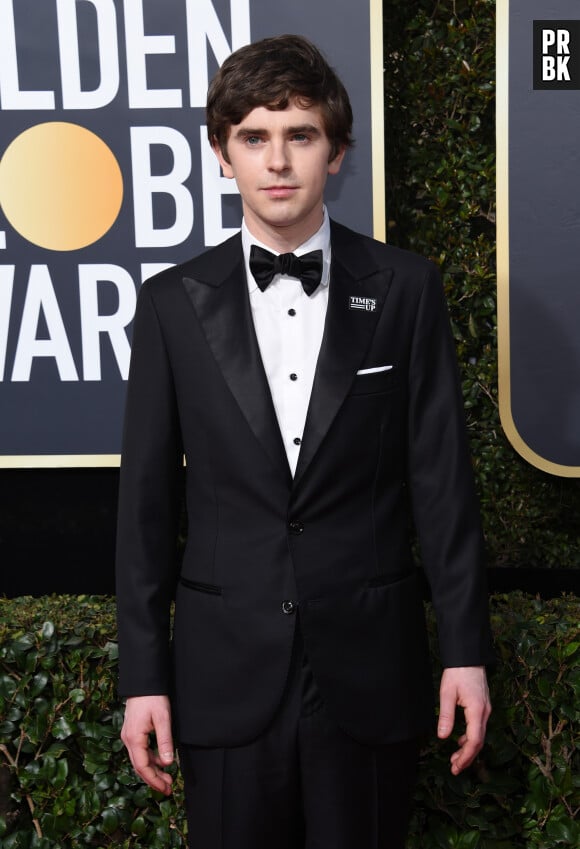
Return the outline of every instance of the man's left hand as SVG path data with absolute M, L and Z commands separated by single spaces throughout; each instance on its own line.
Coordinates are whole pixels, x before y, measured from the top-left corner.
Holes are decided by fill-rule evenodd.
M 450 759 L 452 774 L 457 775 L 471 764 L 483 746 L 487 722 L 491 711 L 491 706 L 485 668 L 481 667 L 444 668 L 440 688 L 440 712 L 438 724 L 438 738 L 445 739 L 451 734 L 455 723 L 455 713 L 457 704 L 464 709 L 466 728 L 465 732 L 458 740 L 459 749 L 452 754 Z

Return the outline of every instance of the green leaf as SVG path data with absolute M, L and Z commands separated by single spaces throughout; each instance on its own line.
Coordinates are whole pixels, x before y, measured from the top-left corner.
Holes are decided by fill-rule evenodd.
M 29 692 L 29 697 L 34 698 L 40 694 L 45 688 L 49 680 L 49 676 L 44 671 L 35 675 L 32 680 Z
M 75 723 L 71 722 L 65 717 L 61 716 L 53 723 L 52 730 L 53 736 L 58 740 L 63 740 L 69 737 L 75 733 L 76 729 Z
M 142 816 L 137 816 L 131 824 L 131 833 L 139 837 L 144 837 L 147 831 L 147 824 L 145 818 Z
M 0 675 L 0 697 L 8 699 L 12 697 L 16 690 L 17 685 L 16 682 L 10 675 L 4 673 Z
M 2 845 L 2 849 L 29 849 L 30 845 L 31 836 L 30 832 L 27 833 L 20 830 L 3 838 Z
M 54 788 L 58 790 L 62 789 L 65 785 L 68 777 L 69 771 L 68 763 L 66 759 L 62 758 L 57 761 L 56 766 L 56 773 L 53 777 L 52 781 Z M 73 804 L 73 810 L 74 808 L 74 802 Z
M 41 634 L 42 638 L 46 641 L 50 640 L 53 636 L 55 632 L 54 624 L 50 621 L 46 621 L 42 627 Z
M 45 751 L 41 753 L 40 757 L 44 757 L 49 756 L 53 758 L 58 759 L 62 755 L 69 751 L 69 746 L 63 743 L 52 743 Z
M 577 823 L 567 818 L 563 818 L 558 820 L 552 819 L 547 820 L 546 831 L 549 836 L 554 843 L 577 847 L 580 833 Z
M 119 823 L 119 816 L 118 811 L 114 808 L 106 808 L 102 814 L 102 829 L 106 835 L 111 835 L 117 830 Z

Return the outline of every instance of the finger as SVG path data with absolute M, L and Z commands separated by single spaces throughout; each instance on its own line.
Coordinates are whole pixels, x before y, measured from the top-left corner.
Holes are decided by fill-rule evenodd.
M 471 765 L 482 748 L 482 742 L 466 740 L 464 744 L 455 752 L 451 755 L 451 770 L 452 774 L 457 775 L 466 768 Z
M 148 745 L 148 735 L 142 734 L 132 740 L 127 742 L 127 749 L 131 762 L 136 773 L 148 784 L 152 787 L 163 792 L 167 782 L 160 776 L 164 775 L 155 762 L 155 757 Z
M 135 772 L 152 788 L 168 796 L 171 791 L 172 777 L 163 770 L 167 766 L 173 761 L 173 744 L 171 732 L 171 719 L 169 702 L 167 698 L 136 697 L 127 701 L 121 737 L 126 747 Z M 151 731 L 155 732 L 161 750 L 160 754 L 150 748 L 150 735 Z
M 467 742 L 482 746 L 484 741 L 487 721 L 489 714 L 489 706 L 487 702 L 470 704 L 465 707 L 464 713 L 466 726 L 465 735 Z
M 439 738 L 443 739 L 448 737 L 451 733 L 453 729 L 455 721 L 456 693 L 451 690 L 442 687 L 440 695 L 440 707 L 437 732 Z
M 466 726 L 466 730 L 465 734 L 461 735 L 458 741 L 459 749 L 451 755 L 452 774 L 458 774 L 472 763 L 479 752 L 481 751 L 485 737 L 485 727 L 488 714 L 485 709 L 484 705 L 480 709 L 470 708 L 465 710 Z
M 164 771 L 162 761 L 148 748 L 144 754 L 142 749 L 133 749 L 128 748 L 129 755 L 135 772 L 152 788 L 167 795 L 171 792 L 172 776 Z
M 145 767 L 139 769 L 135 768 L 137 773 L 149 786 L 165 795 L 170 795 L 172 788 L 172 776 L 167 773 L 161 768 L 154 764 L 150 764 Z
M 171 792 L 172 777 L 160 769 L 161 763 L 156 763 L 157 758 L 149 747 L 149 735 L 144 732 L 135 735 L 128 731 L 124 736 L 124 740 L 131 762 L 136 773 L 152 788 L 166 795 Z
M 153 722 L 157 743 L 157 748 L 162 764 L 167 765 L 172 764 L 174 757 L 174 747 L 171 729 L 171 720 L 169 711 L 161 711 L 153 716 Z
M 143 732 L 136 734 L 129 731 L 123 735 L 123 740 L 127 749 L 131 762 L 135 770 L 140 773 L 149 765 L 150 753 L 148 739 L 148 734 Z

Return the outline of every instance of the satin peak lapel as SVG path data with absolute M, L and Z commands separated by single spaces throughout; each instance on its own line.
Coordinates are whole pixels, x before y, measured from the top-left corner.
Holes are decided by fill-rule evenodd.
M 208 344 L 230 390 L 254 434 L 271 460 L 284 476 L 287 484 L 291 486 L 291 475 L 256 337 L 249 301 L 240 243 L 237 257 L 227 270 L 225 276 L 219 277 L 214 266 L 212 280 L 208 276 L 203 279 L 184 277 L 183 282 L 206 337 Z
M 360 279 L 355 276 L 339 261 L 333 246 L 333 254 L 328 306 L 322 343 L 317 364 L 303 438 L 294 480 L 295 485 L 304 474 L 315 455 L 348 393 L 373 336 L 386 299 L 392 275 L 392 269 L 373 271 Z M 366 302 L 366 309 L 354 306 Z

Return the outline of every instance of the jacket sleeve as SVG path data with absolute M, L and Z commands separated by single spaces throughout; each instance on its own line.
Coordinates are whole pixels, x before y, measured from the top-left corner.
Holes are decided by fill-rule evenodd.
M 120 681 L 119 688 L 121 696 L 167 694 L 170 688 L 170 607 L 174 596 L 177 568 L 177 542 L 183 475 L 183 452 L 171 366 L 150 285 L 146 282 L 139 293 L 134 324 L 132 352 L 125 415 L 120 479 L 116 567 Z
M 485 575 L 485 558 L 478 503 L 473 479 L 456 358 L 440 276 L 435 266 L 430 263 L 419 300 L 411 347 L 409 378 L 409 476 L 414 516 L 423 564 L 431 589 L 437 621 L 441 659 L 444 667 L 470 666 L 492 663 L 494 659 L 488 612 L 488 599 Z

